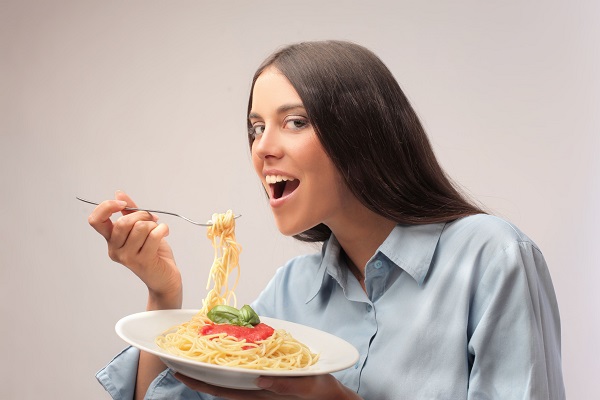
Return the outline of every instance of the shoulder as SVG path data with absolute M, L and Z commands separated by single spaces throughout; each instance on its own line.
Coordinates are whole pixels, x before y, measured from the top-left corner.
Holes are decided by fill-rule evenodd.
M 445 271 L 452 276 L 458 271 L 462 271 L 460 276 L 468 277 L 469 284 L 475 284 L 481 280 L 484 275 L 495 276 L 499 283 L 502 277 L 510 277 L 522 276 L 536 270 L 542 271 L 546 269 L 546 263 L 542 253 L 536 244 L 524 233 L 512 223 L 496 216 L 480 214 L 462 218 L 446 224 L 440 237 L 434 258 L 434 267 L 438 272 Z
M 511 222 L 496 216 L 485 214 L 478 214 L 459 219 L 446 224 L 441 240 L 460 241 L 466 243 L 496 246 L 503 248 L 519 244 L 527 244 L 537 249 L 537 245 L 530 238 Z

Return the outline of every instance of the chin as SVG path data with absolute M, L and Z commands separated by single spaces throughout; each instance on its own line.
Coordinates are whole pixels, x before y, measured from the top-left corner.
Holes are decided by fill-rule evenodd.
M 303 223 L 302 225 L 291 223 L 287 223 L 275 217 L 275 222 L 277 227 L 282 235 L 291 237 L 295 235 L 299 234 L 305 231 L 311 227 L 305 227 Z
M 291 237 L 300 233 L 304 231 L 305 230 L 300 230 L 300 231 L 287 228 L 288 227 L 282 227 L 278 225 L 277 227 L 281 234 L 282 234 L 285 236 Z

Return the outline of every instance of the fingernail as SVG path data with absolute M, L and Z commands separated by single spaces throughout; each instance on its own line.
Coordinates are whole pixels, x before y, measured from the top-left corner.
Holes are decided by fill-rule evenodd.
M 270 388 L 273 384 L 273 380 L 269 378 L 262 377 L 258 377 L 260 378 L 257 378 L 256 383 L 259 388 L 266 389 Z
M 116 200 L 117 204 L 120 206 L 121 206 L 125 207 L 127 204 L 127 202 L 122 200 Z

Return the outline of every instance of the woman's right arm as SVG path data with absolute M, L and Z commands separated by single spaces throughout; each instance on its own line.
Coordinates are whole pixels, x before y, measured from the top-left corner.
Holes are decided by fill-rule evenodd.
M 88 219 L 91 226 L 107 240 L 108 252 L 111 259 L 126 266 L 144 282 L 148 289 L 147 310 L 176 309 L 181 308 L 182 302 L 182 285 L 180 273 L 175 263 L 172 251 L 165 238 L 169 233 L 167 225 L 157 223 L 157 218 L 149 213 L 145 212 L 133 212 L 124 210 L 125 207 L 137 207 L 132 199 L 125 193 L 118 191 L 115 195 L 115 200 L 106 200 L 96 207 Z M 139 359 L 136 383 L 135 398 L 142 399 L 151 383 L 166 367 L 159 358 L 141 351 Z M 110 217 L 119 211 L 123 215 L 113 222 Z

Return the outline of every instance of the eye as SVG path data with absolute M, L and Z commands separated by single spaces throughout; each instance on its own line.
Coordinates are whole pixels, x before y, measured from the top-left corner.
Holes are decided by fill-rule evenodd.
M 309 121 L 305 118 L 301 117 L 291 117 L 285 120 L 285 128 L 287 129 L 296 130 L 300 130 L 305 128 L 309 126 L 310 125 Z
M 252 126 L 249 130 L 249 134 L 250 136 L 255 137 L 260 135 L 264 132 L 265 126 L 261 124 L 257 123 L 256 123 L 252 125 Z

